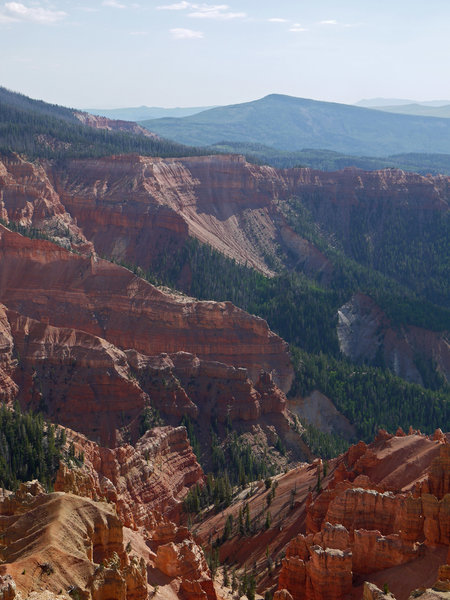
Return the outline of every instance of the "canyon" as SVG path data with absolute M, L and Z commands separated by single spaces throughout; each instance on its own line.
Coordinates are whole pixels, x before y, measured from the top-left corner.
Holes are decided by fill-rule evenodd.
M 33 597 L 32 593 L 50 593 L 50 597 L 73 597 L 73 589 L 81 598 L 143 599 L 149 597 L 213 600 L 229 595 L 225 581 L 210 571 L 200 547 L 218 544 L 221 562 L 257 577 L 257 591 L 274 590 L 276 598 L 307 600 L 359 598 L 387 586 L 398 600 L 407 600 L 416 587 L 432 587 L 445 599 L 449 584 L 448 569 L 450 522 L 450 437 L 437 430 L 432 437 L 412 431 L 407 435 L 400 431 L 394 436 L 381 431 L 370 446 L 361 442 L 326 464 L 320 458 L 272 478 L 271 488 L 258 481 L 236 497 L 225 510 L 217 511 L 211 506 L 193 520 L 189 530 L 183 523 L 186 518 L 180 503 L 192 484 L 203 482 L 203 474 L 188 443 L 185 429 L 165 426 L 148 431 L 134 447 L 126 444 L 114 449 L 103 448 L 79 434 L 67 429 L 67 443 L 84 452 L 84 464 L 60 463 L 54 492 L 46 493 L 37 481 L 21 485 L 16 493 L 3 493 L 0 503 L 1 558 L 0 575 L 6 598 Z M 248 510 L 251 527 L 246 534 L 239 533 L 238 514 Z M 232 514 L 235 525 L 227 538 L 223 539 L 225 524 Z M 271 512 L 271 523 L 264 525 L 266 513 Z
M 373 253 L 383 241 L 383 231 L 397 218 L 427 226 L 433 219 L 448 218 L 450 178 L 445 176 L 425 176 L 393 170 L 365 172 L 350 168 L 332 174 L 304 168 L 284 170 L 250 164 L 241 156 L 215 156 L 160 159 L 133 155 L 91 159 L 66 159 L 58 164 L 42 160 L 32 162 L 11 154 L 0 159 L 0 216 L 4 222 L 38 230 L 66 248 L 93 258 L 92 264 L 101 265 L 95 258 L 102 256 L 147 272 L 157 263 L 167 263 L 192 238 L 270 277 L 285 267 L 299 269 L 327 286 L 333 276 L 334 265 L 318 246 L 298 233 L 292 223 L 293 199 L 313 218 L 324 235 L 334 237 L 351 254 L 347 241 L 362 219 Z M 386 365 L 409 382 L 424 383 L 416 364 L 418 358 L 432 365 L 448 380 L 450 370 L 448 340 L 445 333 L 408 325 L 399 333 L 395 332 L 387 317 L 371 298 L 356 294 L 339 309 L 338 335 L 342 352 L 354 360 L 374 361 L 379 350 Z M 180 272 L 178 284 L 185 288 L 192 276 L 187 262 Z M 286 392 L 289 388 L 288 367 L 284 366 L 277 382 Z M 232 357 L 217 355 L 213 358 L 234 365 Z M 129 346 L 148 353 L 142 342 L 136 346 L 134 341 Z M 106 333 L 98 328 L 92 331 L 98 335 Z M 173 346 L 162 351 L 176 352 Z M 198 345 L 191 350 L 198 354 Z
M 352 169 L 330 174 L 308 169 L 281 170 L 250 164 L 240 155 L 159 159 L 134 155 L 83 159 L 33 160 L 11 153 L 0 158 L 0 400 L 12 410 L 33 410 L 64 429 L 67 438 L 51 491 L 32 481 L 0 495 L 0 595 L 4 598 L 60 597 L 87 600 L 176 600 L 215 600 L 232 596 L 224 574 L 228 567 L 240 581 L 242 594 L 244 577 L 254 579 L 256 593 L 278 600 L 315 600 L 377 597 L 385 582 L 398 600 L 406 600 L 416 587 L 447 586 L 450 534 L 450 434 L 380 431 L 372 444 L 360 442 L 329 462 L 316 457 L 305 441 L 303 425 L 293 413 L 316 418 L 321 428 L 354 439 L 356 427 L 338 412 L 330 400 L 315 390 L 306 398 L 286 399 L 295 377 L 288 344 L 261 319 L 226 301 L 198 300 L 143 279 L 157 261 L 170 260 L 192 238 L 271 278 L 289 266 L 330 288 L 335 267 L 321 247 L 297 231 L 291 219 L 292 200 L 299 200 L 323 230 L 334 228 L 336 248 L 351 235 L 357 208 L 368 214 L 374 240 L 393 209 L 421 223 L 448 214 L 450 179 L 387 170 L 368 173 Z M 450 373 L 448 334 L 409 325 L 397 327 L 372 298 L 360 292 L 346 299 L 337 312 L 337 335 L 342 353 L 356 362 L 373 362 L 378 355 L 397 375 L 423 385 L 416 358 L 419 351 L 448 380 Z M 277 475 L 235 485 L 229 505 L 207 505 L 190 514 L 185 500 L 195 491 L 213 485 L 199 463 L 188 435 L 190 421 L 196 422 L 204 468 L 213 466 L 214 440 L 239 432 L 253 460 L 276 467 Z M 94 117 L 89 126 L 110 128 L 108 120 Z M 187 263 L 180 274 L 187 281 L 192 276 Z
M 284 170 L 250 164 L 241 156 L 233 155 L 162 159 L 132 155 L 92 159 L 66 160 L 60 166 L 44 161 L 31 163 L 17 156 L 2 157 L 0 164 L 1 202 L 2 218 L 49 231 L 56 223 L 65 225 L 73 237 L 84 235 L 100 254 L 147 268 L 161 244 L 167 248 L 180 244 L 189 234 L 241 263 L 246 263 L 269 275 L 272 271 L 263 256 L 273 253 L 276 245 L 289 250 L 312 271 L 328 271 L 331 267 L 319 250 L 292 230 L 280 208 L 282 203 L 292 197 L 298 197 L 321 223 L 338 231 L 340 237 L 348 237 L 352 226 L 352 214 L 356 207 L 371 208 L 374 223 L 384 220 L 383 211 L 392 207 L 421 219 L 433 214 L 445 214 L 449 210 L 450 178 L 446 176 L 425 176 L 394 170 L 368 172 L 352 169 L 331 173 L 304 168 Z

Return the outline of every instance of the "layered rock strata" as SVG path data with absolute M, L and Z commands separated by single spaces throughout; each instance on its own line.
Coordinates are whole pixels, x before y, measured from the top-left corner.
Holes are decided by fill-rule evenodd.
M 278 589 L 287 589 L 295 600 L 317 600 L 333 597 L 343 600 L 352 590 L 352 578 L 399 566 L 422 558 L 436 547 L 448 547 L 450 527 L 449 514 L 450 501 L 448 467 L 450 452 L 450 445 L 443 433 L 438 430 L 432 438 L 412 433 L 406 437 L 402 431 L 397 438 L 381 432 L 377 441 L 368 447 L 361 441 L 338 460 L 328 487 L 313 498 L 312 493 L 307 504 L 306 535 L 300 534 L 288 544 L 279 577 Z M 393 466 L 400 457 L 409 461 L 400 466 L 395 480 Z M 424 474 L 424 465 L 429 465 Z
M 125 269 L 103 260 L 73 254 L 49 242 L 25 238 L 0 226 L 0 299 L 8 308 L 40 321 L 48 320 L 50 325 L 78 329 L 105 339 L 122 349 L 132 348 L 147 355 L 187 351 L 202 358 L 248 368 L 250 376 L 256 380 L 261 369 L 273 371 L 275 380 L 285 389 L 289 388 L 293 376 L 286 345 L 280 338 L 271 332 L 264 320 L 251 316 L 227 302 L 200 302 L 187 298 L 175 297 L 156 288 Z
M 0 371 L 2 399 L 10 404 L 17 398 L 23 407 L 44 413 L 48 419 L 83 433 L 103 446 L 113 447 L 127 441 L 136 441 L 141 434 L 145 411 L 158 409 L 163 417 L 176 425 L 184 415 L 206 423 L 214 416 L 221 424 L 228 420 L 257 421 L 266 414 L 275 425 L 281 437 L 289 428 L 285 409 L 286 397 L 274 383 L 270 374 L 262 372 L 253 385 L 246 368 L 229 366 L 219 362 L 203 360 L 186 352 L 149 357 L 133 350 L 123 351 L 104 339 L 81 330 L 50 325 L 47 318 L 39 320 L 23 316 L 0 304 Z
M 188 490 L 193 484 L 202 482 L 204 478 L 203 472 L 190 446 L 184 427 L 160 427 L 151 429 L 139 440 L 135 446 L 125 445 L 112 449 L 101 447 L 79 435 L 69 434 L 73 441 L 78 452 L 84 452 L 84 464 L 78 467 L 61 464 L 55 481 L 55 490 L 74 493 L 96 500 L 104 499 L 114 504 L 118 515 L 125 526 L 135 529 L 139 527 L 153 528 L 156 514 L 164 518 L 179 519 L 182 509 L 182 501 Z
M 79 597 L 95 600 L 114 598 L 118 600 L 145 600 L 148 594 L 145 562 L 125 552 L 123 540 L 123 528 L 111 505 L 100 503 L 78 496 L 58 493 L 46 494 L 39 485 L 30 486 L 23 483 L 18 493 L 0 503 L 0 528 L 2 539 L 2 572 L 11 576 L 18 591 L 26 594 L 44 589 L 59 595 L 60 591 L 78 590 Z

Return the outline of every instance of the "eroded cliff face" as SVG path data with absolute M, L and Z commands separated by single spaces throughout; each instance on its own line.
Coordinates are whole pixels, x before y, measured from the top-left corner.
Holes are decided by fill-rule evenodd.
M 220 423 L 235 421 L 248 430 L 255 426 L 266 428 L 273 444 L 278 434 L 283 439 L 292 435 L 286 410 L 286 398 L 268 373 L 261 373 L 254 384 L 248 377 L 247 369 L 205 360 L 186 352 L 148 356 L 133 350 L 123 351 L 104 339 L 81 330 L 50 325 L 48 319 L 38 320 L 23 316 L 0 304 L 0 333 L 1 339 L 0 369 L 2 400 L 10 404 L 17 399 L 24 408 L 43 412 L 47 419 L 85 434 L 93 441 L 112 448 L 125 442 L 135 443 L 145 430 L 144 423 L 146 413 L 158 411 L 166 421 L 176 426 L 184 415 L 208 427 L 213 417 Z
M 47 494 L 36 481 L 21 485 L 18 491 L 0 501 L 0 531 L 3 542 L 0 552 L 2 560 L 0 588 L 4 599 L 74 597 L 86 600 L 146 600 L 150 594 L 155 598 L 182 597 L 186 600 L 217 600 L 216 591 L 202 551 L 185 527 L 178 527 L 158 513 L 154 513 L 154 521 L 148 525 L 148 530 L 131 531 L 125 527 L 116 511 L 118 504 L 96 501 L 76 494 L 59 492 Z
M 145 561 L 141 557 L 126 554 L 124 546 L 123 527 L 112 506 L 102 502 L 97 502 L 75 495 L 58 493 L 46 494 L 39 484 L 22 484 L 17 493 L 0 502 L 0 526 L 3 543 L 1 551 L 3 575 L 10 575 L 15 583 L 15 590 L 25 596 L 34 591 L 46 590 L 56 595 L 78 589 L 79 597 L 87 599 L 116 598 L 120 600 L 146 600 L 148 591 Z
M 354 211 L 373 205 L 372 218 L 376 213 L 375 226 L 383 223 L 383 206 L 417 214 L 418 218 L 448 210 L 450 191 L 449 178 L 425 176 L 394 170 L 367 172 L 352 169 L 331 173 L 302 169 L 278 170 L 270 167 L 251 165 L 240 156 L 218 156 L 163 159 L 134 156 L 108 157 L 108 158 L 65 161 L 64 166 L 52 167 L 46 163 L 33 167 L 21 159 L 2 158 L 3 211 L 13 220 L 39 210 L 43 204 L 35 190 L 41 190 L 48 206 L 46 219 L 50 222 L 56 212 L 72 223 L 76 221 L 84 236 L 93 243 L 98 253 L 147 268 L 161 251 L 170 253 L 191 235 L 242 263 L 246 263 L 270 275 L 272 267 L 266 262 L 265 255 L 275 257 L 277 246 L 288 252 L 296 264 L 302 265 L 306 272 L 329 277 L 332 268 L 325 256 L 312 244 L 294 232 L 284 216 L 283 203 L 293 197 L 299 198 L 318 222 L 337 231 L 340 238 L 350 240 Z
M 69 433 L 78 454 L 82 452 L 84 456 L 84 465 L 68 465 L 61 463 L 56 477 L 55 490 L 73 493 L 97 500 L 104 499 L 114 504 L 118 515 L 125 526 L 135 529 L 143 526 L 150 530 L 158 519 L 164 520 L 168 518 L 179 521 L 182 511 L 182 501 L 191 486 L 204 481 L 204 474 L 192 450 L 184 427 L 173 427 L 167 426 L 153 428 L 145 433 L 134 446 L 126 444 L 114 449 L 99 446 L 79 434 Z
M 328 486 L 315 497 L 311 496 L 307 504 L 306 534 L 301 534 L 288 543 L 279 578 L 279 589 L 287 589 L 295 600 L 318 599 L 332 597 L 343 599 L 352 592 L 352 580 L 388 569 L 393 570 L 394 584 L 388 586 L 405 599 L 414 586 L 404 582 L 400 566 L 415 560 L 419 571 L 422 563 L 427 564 L 430 571 L 436 568 L 436 574 L 426 573 L 426 579 L 437 575 L 437 560 L 445 561 L 449 542 L 448 506 L 450 501 L 448 486 L 448 463 L 450 454 L 448 440 L 438 431 L 432 439 L 412 433 L 408 436 L 387 436 L 383 433 L 377 442 L 368 447 L 361 442 L 352 448 L 338 461 Z M 431 556 L 441 557 L 432 561 Z M 396 574 L 394 567 L 400 569 Z
M 285 390 L 289 389 L 293 375 L 286 343 L 271 332 L 263 319 L 251 316 L 227 302 L 200 302 L 163 292 L 123 268 L 103 260 L 71 253 L 49 242 L 25 238 L 0 226 L 0 299 L 8 308 L 39 321 L 47 320 L 52 326 L 78 329 L 103 338 L 120 348 L 132 348 L 146 355 L 186 351 L 205 359 L 247 368 L 250 376 L 256 380 L 261 369 L 272 372 L 275 380 Z
M 258 583 L 257 591 L 262 594 L 276 584 L 281 599 L 308 600 L 344 599 L 348 597 L 361 598 L 363 581 L 367 580 L 382 587 L 385 581 L 398 600 L 406 600 L 413 589 L 420 586 L 430 586 L 437 580 L 439 567 L 447 562 L 449 547 L 447 539 L 448 471 L 449 450 L 448 435 L 438 431 L 431 437 L 412 431 L 407 435 L 400 431 L 394 436 L 382 431 L 371 445 L 361 442 L 351 447 L 344 455 L 325 463 L 319 459 L 278 476 L 272 482 L 273 492 L 261 483 L 219 514 L 208 513 L 198 525 L 197 532 L 200 542 L 208 547 L 220 539 L 220 559 L 228 564 L 237 564 L 241 571 L 256 569 Z M 239 533 L 239 511 L 249 514 L 250 531 L 243 535 Z M 233 517 L 233 530 L 223 539 L 226 523 Z
M 394 327 L 386 315 L 371 298 L 362 294 L 356 294 L 338 310 L 338 325 L 337 330 L 341 351 L 353 361 L 366 361 L 373 362 L 378 355 L 393 372 L 404 379 L 423 385 L 423 380 L 417 360 L 418 355 L 431 364 L 435 364 L 437 369 L 448 381 L 450 377 L 450 345 L 447 334 L 435 332 L 412 326 Z
M 63 205 L 50 180 L 47 164 L 32 163 L 13 155 L 0 158 L 0 216 L 5 222 L 36 229 L 50 236 L 63 245 L 88 253 L 93 252 L 93 244 L 88 242 L 81 230 Z
M 167 261 L 191 235 L 240 262 L 245 263 L 269 275 L 286 260 L 326 283 L 332 274 L 332 265 L 316 246 L 297 234 L 289 224 L 286 215 L 290 198 L 298 198 L 321 226 L 336 232 L 343 243 L 351 239 L 357 211 L 367 212 L 374 240 L 391 217 L 389 211 L 396 210 L 409 215 L 416 221 L 448 212 L 450 192 L 449 178 L 425 176 L 394 170 L 367 172 L 350 169 L 334 173 L 325 173 L 308 169 L 277 170 L 270 167 L 251 165 L 240 156 L 219 156 L 164 159 L 133 156 L 121 156 L 98 159 L 69 160 L 58 166 L 44 162 L 32 164 L 14 155 L 0 160 L 0 208 L 3 219 L 39 228 L 62 243 L 86 254 L 94 253 L 148 269 L 155 260 Z M 391 327 L 377 307 L 354 298 L 340 309 L 339 335 L 342 351 L 353 358 L 373 360 L 377 352 L 396 373 L 411 381 L 422 382 L 422 377 L 416 363 L 418 351 L 427 362 L 431 361 L 448 379 L 450 368 L 448 340 L 442 336 L 412 326 L 400 332 Z M 180 278 L 189 282 L 189 269 L 185 269 Z M 165 351 L 188 350 L 184 347 Z M 148 351 L 133 345 L 138 351 Z

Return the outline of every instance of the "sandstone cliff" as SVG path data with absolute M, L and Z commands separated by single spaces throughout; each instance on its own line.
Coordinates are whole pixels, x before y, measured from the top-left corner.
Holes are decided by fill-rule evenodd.
M 368 447 L 361 442 L 352 448 L 335 463 L 333 476 L 325 490 L 307 502 L 306 535 L 298 535 L 288 545 L 279 578 L 279 589 L 287 589 L 296 600 L 333 597 L 344 599 L 352 591 L 352 578 L 392 569 L 399 580 L 405 580 L 401 573 L 401 566 L 414 560 L 419 573 L 423 562 L 433 571 L 447 554 L 449 525 L 448 463 L 450 446 L 444 435 L 436 433 L 432 439 L 412 433 L 408 436 L 388 436 L 382 433 L 376 442 Z M 401 590 L 399 598 L 406 598 L 414 584 L 411 578 L 411 588 L 405 581 L 400 586 L 393 583 L 390 589 Z
M 69 434 L 78 452 L 84 452 L 84 464 L 80 466 L 61 464 L 55 481 L 55 490 L 73 493 L 96 500 L 104 498 L 115 505 L 118 516 L 126 526 L 135 529 L 142 527 L 150 529 L 154 526 L 156 516 L 161 520 L 169 518 L 179 520 L 182 510 L 181 503 L 190 486 L 203 481 L 204 477 L 203 472 L 190 446 L 184 427 L 158 427 L 150 430 L 133 446 L 126 444 L 114 449 L 101 447 L 78 434 Z
M 231 421 L 240 422 L 246 431 L 257 425 L 265 431 L 271 445 L 275 444 L 277 435 L 286 440 L 287 445 L 297 454 L 286 411 L 286 398 L 267 373 L 260 374 L 255 383 L 249 379 L 247 369 L 201 359 L 186 352 L 148 356 L 132 350 L 123 351 L 104 339 L 80 329 L 50 325 L 47 317 L 39 320 L 24 316 L 0 304 L 0 369 L 2 399 L 10 404 L 17 399 L 23 407 L 43 412 L 48 419 L 80 432 L 104 446 L 114 447 L 123 442 L 136 442 L 143 432 L 143 420 L 147 411 L 159 410 L 162 418 L 176 426 L 185 415 L 208 427 L 212 417 L 222 424 Z
M 187 600 L 216 600 L 216 593 L 209 569 L 202 553 L 186 528 L 178 528 L 158 514 L 152 528 L 135 532 L 125 528 L 116 513 L 115 506 L 104 501 L 98 502 L 74 494 L 58 492 L 47 495 L 37 481 L 22 485 L 16 493 L 0 501 L 0 532 L 2 539 L 0 592 L 5 600 L 28 598 L 80 598 L 87 600 L 146 600 L 150 594 L 156 599 L 181 597 Z
M 17 158 L 20 167 L 11 168 L 11 159 L 2 158 L 2 172 L 10 174 L 2 181 L 4 188 L 3 209 L 13 220 L 17 220 L 14 210 L 18 191 L 37 184 L 38 179 L 47 181 L 47 196 L 56 194 L 69 219 L 75 219 L 86 237 L 92 242 L 99 253 L 148 268 L 152 258 L 163 248 L 170 250 L 191 235 L 242 263 L 247 263 L 268 274 L 272 272 L 265 259 L 267 253 L 275 257 L 277 245 L 291 253 L 294 261 L 310 273 L 320 273 L 326 280 L 332 267 L 325 256 L 312 244 L 295 233 L 288 224 L 281 209 L 284 201 L 297 196 L 319 222 L 336 231 L 343 240 L 350 239 L 354 208 L 365 210 L 370 203 L 382 212 L 387 207 L 410 212 L 419 218 L 448 210 L 450 190 L 449 178 L 442 176 L 433 177 L 393 170 L 366 172 L 350 169 L 334 173 L 326 173 L 309 169 L 276 170 L 270 167 L 251 165 L 240 156 L 215 156 L 167 159 L 124 156 L 100 159 L 72 160 L 55 169 L 43 162 L 38 177 L 23 178 L 22 171 L 30 168 L 29 163 Z M 99 126 L 109 126 L 100 118 L 94 118 Z M 374 227 L 383 221 L 375 218 Z M 30 200 L 29 209 L 37 202 Z
M 78 589 L 81 597 L 97 600 L 114 597 L 118 600 L 145 600 L 148 594 L 145 563 L 137 557 L 129 556 L 125 551 L 123 540 L 123 528 L 111 505 L 94 502 L 86 498 L 60 493 L 47 494 L 38 486 L 23 485 L 13 497 L 0 502 L 0 527 L 3 543 L 1 551 L 3 564 L 2 573 L 11 575 L 15 583 L 16 589 L 26 595 L 33 591 L 47 590 L 56 594 Z
M 274 373 L 274 380 L 288 390 L 293 376 L 286 344 L 270 331 L 265 320 L 251 316 L 227 302 L 200 302 L 163 292 L 123 268 L 100 259 L 86 257 L 71 253 L 47 241 L 24 238 L 0 226 L 0 300 L 9 308 L 37 320 L 48 320 L 50 325 L 79 329 L 106 339 L 120 348 L 133 348 L 147 355 L 184 350 L 204 358 L 247 368 L 251 377 L 257 379 L 261 369 Z

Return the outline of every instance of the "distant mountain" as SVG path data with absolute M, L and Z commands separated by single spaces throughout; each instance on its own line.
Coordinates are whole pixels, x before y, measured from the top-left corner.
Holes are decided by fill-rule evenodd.
M 402 153 L 450 153 L 450 120 L 395 114 L 348 105 L 317 101 L 273 94 L 256 101 L 211 109 L 188 117 L 145 121 L 140 123 L 157 134 L 181 143 L 197 146 L 216 144 L 222 142 L 241 142 L 261 144 L 284 151 L 296 151 L 306 148 L 330 150 L 352 155 L 381 156 Z
M 354 104 L 357 106 L 369 108 L 392 107 L 397 106 L 402 106 L 412 104 L 418 104 L 422 106 L 437 107 L 444 106 L 450 104 L 450 100 L 417 101 L 409 99 L 383 98 L 374 98 L 372 99 L 364 99 L 357 102 Z
M 198 113 L 215 107 L 216 106 L 198 107 L 181 107 L 171 108 L 153 107 L 141 106 L 139 107 L 122 108 L 112 109 L 99 109 L 87 108 L 82 110 L 94 115 L 107 117 L 113 119 L 132 121 L 139 121 L 169 117 L 179 118 L 193 115 Z
M 443 118 L 450 118 L 450 103 L 443 106 L 433 106 L 414 103 L 412 104 L 386 106 L 372 107 L 375 109 L 387 112 L 402 114 L 416 115 L 421 116 Z
M 207 148 L 214 152 L 241 154 L 245 156 L 248 161 L 258 164 L 268 164 L 277 168 L 308 167 L 325 171 L 336 171 L 347 168 L 353 167 L 368 171 L 390 168 L 394 168 L 424 174 L 445 174 L 450 175 L 450 154 L 407 153 L 380 157 L 356 156 L 328 150 L 312 149 L 306 149 L 292 152 L 282 151 L 259 144 L 232 142 L 214 144 Z

